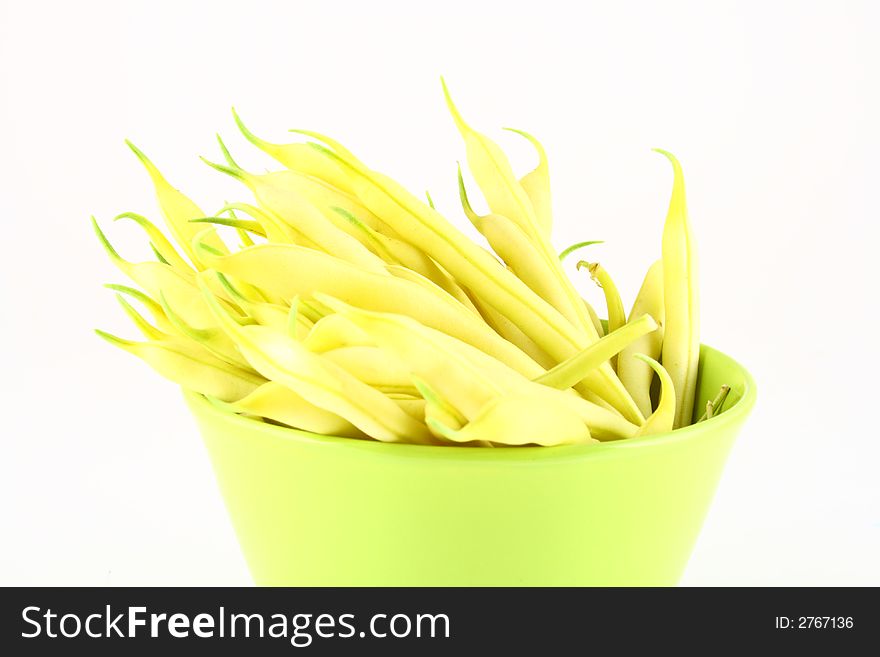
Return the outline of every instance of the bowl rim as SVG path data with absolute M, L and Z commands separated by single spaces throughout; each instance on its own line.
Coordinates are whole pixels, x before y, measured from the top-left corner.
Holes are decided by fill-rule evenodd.
M 622 451 L 640 450 L 684 442 L 708 433 L 716 433 L 745 419 L 755 404 L 757 393 L 755 381 L 747 369 L 732 357 L 708 345 L 701 344 L 701 362 L 706 355 L 720 356 L 737 369 L 744 386 L 741 396 L 732 406 L 713 418 L 669 432 L 582 445 L 540 446 L 498 446 L 491 448 L 460 445 L 424 445 L 408 443 L 397 443 L 319 434 L 299 429 L 270 424 L 240 415 L 211 403 L 203 394 L 183 389 L 185 399 L 194 416 L 214 416 L 226 423 L 263 434 L 270 438 L 302 444 L 369 451 L 379 455 L 406 458 L 441 458 L 455 460 L 497 461 L 502 460 L 528 461 L 566 458 L 591 458 L 611 455 Z

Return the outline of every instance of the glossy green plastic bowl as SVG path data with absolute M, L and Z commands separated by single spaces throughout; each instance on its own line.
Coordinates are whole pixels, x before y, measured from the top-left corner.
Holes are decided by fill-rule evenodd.
M 198 394 L 185 394 L 201 430 L 221 491 L 254 580 L 258 585 L 337 586 L 676 585 L 687 563 L 732 443 L 755 401 L 755 384 L 746 370 L 728 356 L 703 345 L 697 407 L 701 409 L 725 382 L 733 388 L 721 414 L 709 420 L 671 433 L 587 446 L 486 448 L 406 445 L 320 436 L 247 419 L 219 409 Z

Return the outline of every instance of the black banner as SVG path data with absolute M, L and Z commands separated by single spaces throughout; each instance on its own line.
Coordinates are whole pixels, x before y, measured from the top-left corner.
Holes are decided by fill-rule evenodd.
M 484 648 L 499 651 L 587 654 L 594 648 L 679 650 L 686 647 L 708 653 L 721 649 L 825 647 L 832 649 L 876 645 L 880 612 L 874 589 L 395 589 L 63 588 L 3 589 L 0 616 L 3 654 L 59 654 L 75 648 L 91 655 L 120 655 L 130 648 L 161 650 L 163 655 L 192 654 L 193 649 L 213 651 L 227 647 L 239 654 L 352 654 L 366 650 L 392 654 L 449 654 L 454 650 Z

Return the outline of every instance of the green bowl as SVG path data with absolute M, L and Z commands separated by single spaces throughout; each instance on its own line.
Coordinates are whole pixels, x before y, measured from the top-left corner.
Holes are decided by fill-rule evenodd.
M 221 491 L 255 583 L 262 585 L 309 586 L 412 586 L 675 585 L 681 577 L 710 504 L 731 444 L 754 404 L 756 392 L 752 378 L 742 366 L 719 351 L 702 346 L 697 408 L 703 408 L 724 382 L 732 388 L 723 412 L 710 420 L 665 434 L 585 446 L 488 448 L 406 445 L 321 436 L 241 417 L 215 407 L 199 394 L 186 393 L 187 402 L 201 429 Z

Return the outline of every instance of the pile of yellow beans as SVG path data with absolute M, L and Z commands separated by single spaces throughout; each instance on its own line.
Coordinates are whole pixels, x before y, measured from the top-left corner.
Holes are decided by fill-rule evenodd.
M 257 175 L 240 168 L 221 141 L 225 162 L 207 164 L 243 183 L 253 196 L 252 202 L 230 203 L 211 216 L 171 185 L 144 153 L 129 143 L 152 179 L 167 232 L 140 214 L 125 213 L 117 217 L 137 222 L 149 240 L 155 260 L 133 263 L 119 255 L 93 217 L 94 228 L 111 260 L 136 286 L 109 284 L 144 339 L 135 341 L 97 331 L 106 341 L 141 358 L 164 377 L 234 413 L 319 434 L 392 442 L 483 447 L 590 443 L 669 431 L 692 422 L 699 352 L 698 300 L 695 249 L 687 215 L 682 170 L 673 155 L 660 150 L 673 164 L 674 182 L 659 258 L 649 269 L 628 315 L 609 273 L 599 263 L 577 262 L 603 288 L 607 324 L 580 295 L 562 268 L 562 258 L 592 242 L 579 243 L 559 254 L 552 248 L 550 186 L 546 152 L 534 136 L 515 130 L 536 148 L 540 164 L 519 178 L 499 145 L 466 124 L 443 84 L 446 102 L 465 144 L 468 166 L 491 213 L 479 216 L 472 208 L 459 170 L 459 189 L 464 214 L 483 236 L 491 250 L 474 242 L 434 208 L 327 136 L 302 130 L 296 143 L 275 144 L 257 137 L 234 115 L 245 138 L 279 162 L 282 169 Z M 235 234 L 237 246 L 231 249 L 222 235 Z

